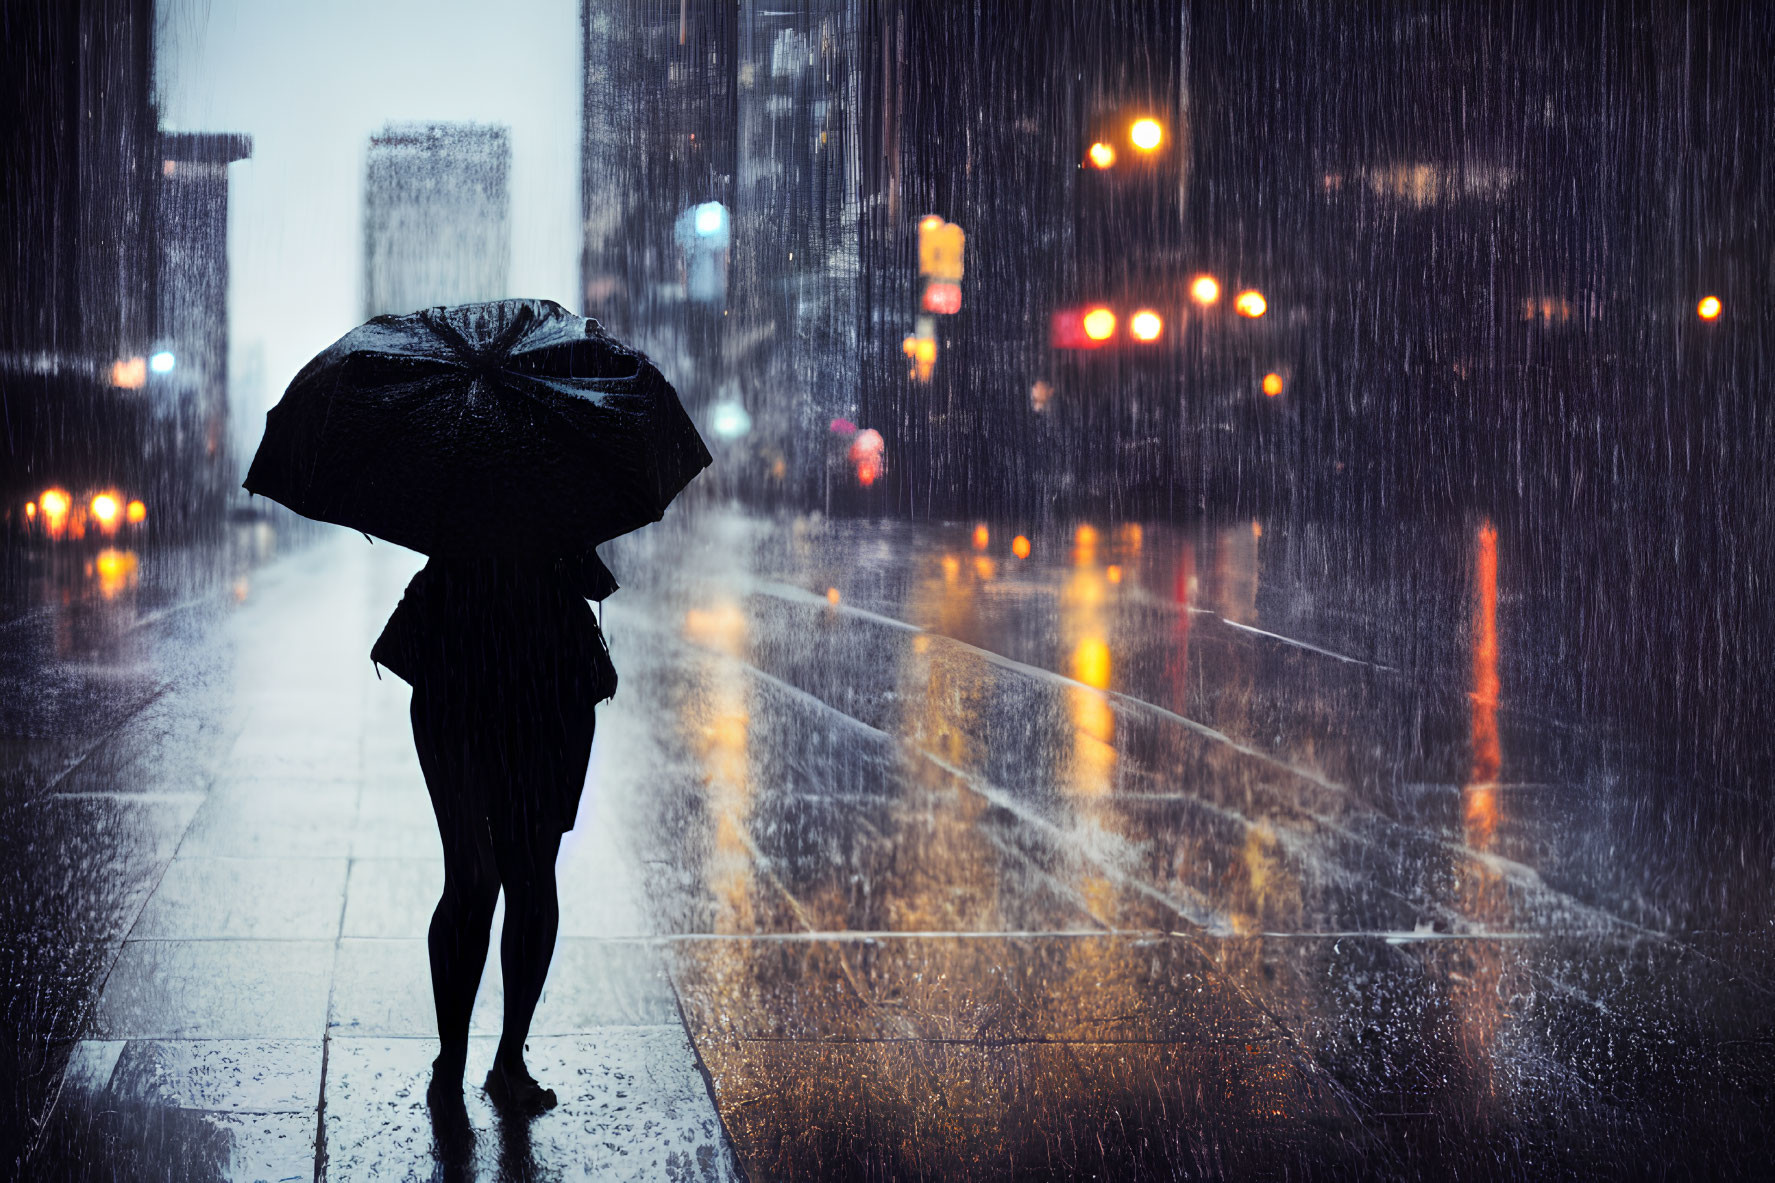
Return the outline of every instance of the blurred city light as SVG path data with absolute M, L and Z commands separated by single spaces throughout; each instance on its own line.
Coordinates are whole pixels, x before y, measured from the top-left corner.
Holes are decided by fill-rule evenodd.
M 125 516 L 128 523 L 137 524 L 145 520 L 146 514 L 145 503 L 138 499 L 129 501 L 125 510 Z
M 1022 535 L 1017 535 L 1012 541 L 1012 553 L 1019 559 L 1027 559 L 1031 552 L 1031 544 L 1029 539 Z
M 1092 341 L 1101 342 L 1109 340 L 1114 335 L 1117 323 L 1115 315 L 1109 308 L 1100 306 L 1086 311 L 1082 323 L 1085 334 Z
M 1217 302 L 1220 297 L 1220 285 L 1212 276 L 1202 275 L 1193 280 L 1190 290 L 1191 298 L 1200 305 L 1207 307 Z
M 826 598 L 829 604 L 836 605 L 841 601 L 841 594 L 836 587 L 828 587 L 826 593 Z
M 176 358 L 172 352 L 163 350 L 152 355 L 149 361 L 149 369 L 158 374 L 165 374 L 173 371 L 176 364 Z
M 1263 316 L 1267 309 L 1267 303 L 1261 293 L 1255 290 L 1247 290 L 1238 294 L 1234 303 L 1235 310 L 1242 316 L 1255 319 Z
M 948 282 L 931 282 L 926 285 L 922 301 L 922 310 L 940 314 L 954 314 L 960 312 L 962 293 L 959 284 Z
M 98 578 L 101 595 L 108 600 L 135 582 L 138 564 L 137 556 L 132 552 L 107 548 L 100 551 L 95 558 L 92 571 Z
M 57 488 L 51 488 L 43 492 L 37 500 L 44 514 L 53 527 L 57 520 L 65 518 L 71 505 L 71 499 L 65 491 Z
M 1104 640 L 1098 637 L 1090 637 L 1081 641 L 1075 649 L 1073 657 L 1073 673 L 1076 680 L 1097 689 L 1106 689 L 1110 684 L 1111 666 L 1110 650 Z
M 1158 148 L 1163 140 L 1163 128 L 1157 121 L 1150 118 L 1144 118 L 1135 122 L 1130 129 L 1130 139 L 1134 146 L 1142 151 L 1150 152 Z
M 37 504 L 34 502 L 27 502 L 25 506 L 25 513 L 28 520 L 35 520 L 37 513 Z
M 752 421 L 750 415 L 740 403 L 730 401 L 717 404 L 711 411 L 711 428 L 716 435 L 723 439 L 736 439 L 746 435 L 751 431 Z
M 1089 161 L 1096 169 L 1103 170 L 1112 167 L 1115 162 L 1115 151 L 1110 144 L 1100 141 L 1092 144 L 1087 153 Z
M 885 447 L 885 441 L 878 431 L 871 429 L 863 429 L 856 436 L 849 451 L 849 456 L 855 465 L 859 485 L 870 487 L 880 475 Z
M 1130 333 L 1137 341 L 1148 342 L 1157 340 L 1163 332 L 1163 323 L 1161 318 L 1155 311 L 1144 309 L 1136 312 L 1130 319 Z
M 977 550 L 984 550 L 988 547 L 990 537 L 988 528 L 983 522 L 975 527 L 972 536 L 972 545 Z
M 1697 307 L 1697 313 L 1704 320 L 1714 320 L 1720 316 L 1722 309 L 1721 301 L 1717 297 L 1710 295 L 1701 300 Z
M 1284 381 L 1278 373 L 1270 372 L 1263 377 L 1262 384 L 1262 389 L 1265 395 L 1275 397 L 1281 394 L 1284 388 Z
M 724 206 L 720 202 L 712 201 L 696 206 L 694 216 L 694 228 L 697 235 L 707 238 L 720 237 L 727 229 L 728 215 Z
M 111 372 L 111 382 L 113 386 L 122 389 L 138 389 L 145 385 L 147 372 L 147 362 L 145 358 L 137 356 L 129 359 L 114 361 Z
M 108 493 L 102 493 L 92 498 L 90 508 L 93 517 L 104 527 L 111 528 L 116 524 L 121 508 L 116 498 Z
M 1121 566 L 1116 564 L 1111 564 L 1105 568 L 1105 577 L 1112 584 L 1119 584 L 1122 579 L 1123 570 Z

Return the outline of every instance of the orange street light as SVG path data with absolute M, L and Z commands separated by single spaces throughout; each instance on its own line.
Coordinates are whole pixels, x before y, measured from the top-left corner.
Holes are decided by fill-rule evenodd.
M 1721 301 L 1715 296 L 1709 295 L 1702 299 L 1697 306 L 1697 314 L 1704 320 L 1712 321 L 1718 318 L 1722 311 Z
M 1271 397 L 1279 396 L 1284 390 L 1284 381 L 1280 374 L 1271 371 L 1263 377 L 1262 384 L 1262 390 L 1265 395 Z
M 1130 140 L 1135 147 L 1144 152 L 1151 152 L 1159 147 L 1163 139 L 1163 128 L 1155 119 L 1143 118 L 1135 122 L 1130 129 Z
M 1113 147 L 1105 142 L 1099 141 L 1092 144 L 1088 150 L 1087 157 L 1092 166 L 1100 170 L 1105 170 L 1110 168 L 1114 165 L 1116 157 Z
M 1190 289 L 1191 298 L 1201 306 L 1206 307 L 1216 303 L 1220 297 L 1220 284 L 1210 275 L 1200 275 L 1193 280 Z
M 1267 310 L 1267 303 L 1261 293 L 1252 289 L 1239 293 L 1234 302 L 1235 309 L 1240 315 L 1250 318 L 1255 319 L 1263 316 Z
M 1159 338 L 1163 330 L 1162 318 L 1155 312 L 1149 309 L 1141 309 L 1130 318 L 1130 333 L 1137 340 L 1143 342 L 1152 342 Z
M 1088 311 L 1084 317 L 1082 323 L 1086 335 L 1090 340 L 1099 342 L 1107 340 L 1114 336 L 1117 324 L 1115 314 L 1109 308 L 1100 306 Z

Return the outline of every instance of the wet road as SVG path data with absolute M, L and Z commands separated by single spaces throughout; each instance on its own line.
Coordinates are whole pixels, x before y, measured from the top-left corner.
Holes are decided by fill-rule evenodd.
M 1685 655 L 1632 642 L 1684 634 L 1608 583 L 1608 568 L 1478 516 L 1373 534 L 1244 519 L 1187 529 L 1102 523 L 1031 532 L 1030 557 L 1013 552 L 1014 523 L 946 527 L 758 520 L 713 512 L 668 523 L 611 549 L 622 591 L 606 613 L 623 689 L 601 714 L 590 791 L 563 857 L 563 942 L 537 1031 L 579 1100 L 516 1136 L 481 1111 L 480 1173 L 582 1176 L 623 1147 L 637 1178 L 679 1146 L 690 1177 L 726 1174 L 729 1148 L 752 1178 L 1750 1176 L 1765 1159 L 1775 1047 L 1767 909 L 1775 845 L 1753 781 L 1761 739 L 1697 753 L 1682 741 L 1710 704 L 1684 688 Z M 38 1106 L 68 1065 L 39 1161 L 185 1154 L 208 1173 L 253 1178 L 252 1162 L 321 1165 L 331 1177 L 430 1175 L 431 1150 L 416 1092 L 428 1055 L 422 936 L 437 856 L 396 682 L 376 682 L 362 655 L 416 559 L 341 537 L 211 587 L 190 623 L 108 642 L 126 609 L 87 586 L 32 616 L 28 693 L 8 724 L 29 862 L 7 886 L 7 939 L 29 954 L 10 984 L 10 1030 L 42 1050 Z M 94 715 L 90 729 L 51 725 L 41 686 Z M 1625 611 L 1611 646 L 1575 615 Z M 111 736 L 83 757 L 71 731 Z

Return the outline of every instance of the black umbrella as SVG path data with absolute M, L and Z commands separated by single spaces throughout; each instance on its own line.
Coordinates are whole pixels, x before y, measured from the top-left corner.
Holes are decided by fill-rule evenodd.
M 266 431 L 243 486 L 311 518 L 355 528 L 432 556 L 571 556 L 653 521 L 711 458 L 670 384 L 643 354 L 616 341 L 597 324 L 546 300 L 508 300 L 375 318 L 341 338 L 302 369 L 267 417 Z

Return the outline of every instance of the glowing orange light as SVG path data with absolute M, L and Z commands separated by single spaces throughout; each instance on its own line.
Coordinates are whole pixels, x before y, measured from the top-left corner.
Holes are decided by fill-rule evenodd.
M 1112 167 L 1115 161 L 1115 153 L 1113 147 L 1107 143 L 1100 141 L 1092 144 L 1088 151 L 1088 159 L 1095 168 L 1102 170 Z
M 942 567 L 946 582 L 953 582 L 960 576 L 960 564 L 959 559 L 952 555 L 944 555 L 942 561 Z
M 1253 289 L 1241 292 L 1235 299 L 1234 306 L 1236 311 L 1241 315 L 1254 319 L 1263 316 L 1267 310 L 1267 303 L 1261 293 Z
M 64 490 L 52 488 L 43 492 L 39 499 L 39 503 L 45 514 L 53 518 L 66 514 L 71 504 L 70 498 Z
M 25 513 L 28 520 L 35 520 L 37 513 L 37 506 L 35 502 L 27 502 L 25 506 Z
M 1073 654 L 1073 675 L 1076 680 L 1098 689 L 1106 689 L 1110 683 L 1111 669 L 1111 657 L 1107 644 L 1099 638 L 1089 638 L 1080 642 Z
M 982 522 L 974 528 L 972 535 L 972 545 L 977 550 L 984 550 L 988 547 L 990 537 L 988 527 Z
M 944 218 L 934 214 L 930 214 L 923 217 L 917 226 L 921 232 L 932 232 L 944 226 Z
M 1100 306 L 1089 310 L 1085 315 L 1082 322 L 1086 336 L 1093 341 L 1106 341 L 1114 335 L 1116 327 L 1116 316 L 1109 308 Z
M 1161 318 L 1155 311 L 1144 309 L 1136 312 L 1130 319 L 1130 333 L 1136 339 L 1143 342 L 1150 342 L 1158 339 L 1163 330 L 1163 323 Z
M 990 580 L 996 575 L 996 565 L 990 557 L 983 555 L 976 555 L 974 559 L 974 568 L 976 576 L 982 580 Z
M 1031 552 L 1031 543 L 1027 537 L 1018 534 L 1012 541 L 1012 553 L 1019 559 L 1027 559 Z
M 1709 295 L 1701 300 L 1697 307 L 1697 313 L 1704 320 L 1714 320 L 1720 316 L 1722 309 L 1721 301 L 1717 297 Z
M 139 389 L 145 385 L 147 376 L 147 360 L 143 357 L 137 356 L 127 359 L 115 361 L 111 371 L 112 386 L 123 389 Z
M 1281 394 L 1284 388 L 1284 381 L 1278 373 L 1272 372 L 1265 375 L 1262 381 L 1262 390 L 1266 396 L 1275 397 Z
M 825 593 L 828 604 L 837 605 L 841 599 L 841 595 L 839 591 L 836 587 L 829 587 Z
M 1472 767 L 1464 790 L 1467 840 L 1475 849 L 1488 850 L 1498 821 L 1495 787 L 1501 768 L 1501 751 L 1496 716 L 1499 698 L 1497 611 L 1497 531 L 1488 521 L 1478 529 L 1475 578 L 1477 594 L 1472 625 L 1473 649 L 1473 684 L 1471 718 Z
M 1121 566 L 1112 564 L 1106 568 L 1105 574 L 1108 581 L 1113 584 L 1120 584 L 1123 572 Z
M 138 564 L 137 558 L 132 552 L 106 548 L 95 557 L 94 572 L 98 578 L 100 592 L 103 597 L 110 598 L 134 583 Z
M 1220 286 L 1216 279 L 1208 275 L 1202 275 L 1195 278 L 1192 283 L 1190 289 L 1191 298 L 1200 305 L 1206 307 L 1215 304 L 1220 297 Z
M 141 500 L 132 500 L 126 506 L 125 515 L 128 522 L 134 524 L 144 521 L 146 516 L 146 506 Z
M 1135 122 L 1130 129 L 1130 140 L 1137 149 L 1147 152 L 1157 149 L 1163 141 L 1163 128 L 1155 119 L 1144 118 Z
M 1088 524 L 1084 524 L 1079 526 L 1075 534 L 1075 544 L 1081 548 L 1094 548 L 1098 540 L 1098 533 L 1094 527 Z
M 114 524 L 119 514 L 121 508 L 116 498 L 108 494 L 99 494 L 90 501 L 90 509 L 93 517 L 97 519 L 101 525 L 109 526 Z

